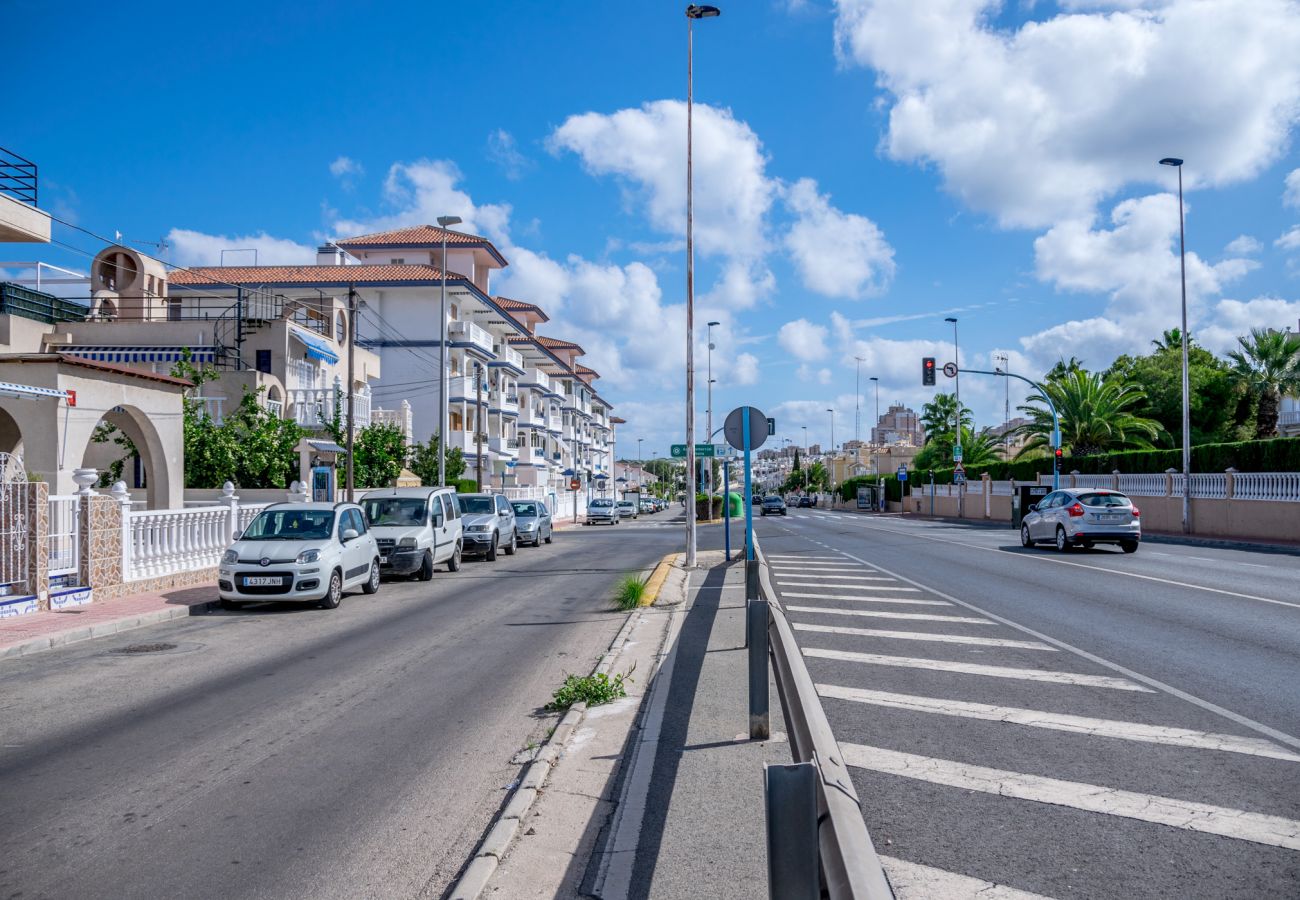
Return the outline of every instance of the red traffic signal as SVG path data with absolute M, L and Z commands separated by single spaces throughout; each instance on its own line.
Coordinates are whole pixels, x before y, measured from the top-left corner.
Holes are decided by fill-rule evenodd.
M 1062 448 L 1055 448 L 1055 456 L 1059 461 L 1063 456 L 1063 452 Z
M 936 373 L 935 369 L 936 363 L 935 358 L 926 356 L 923 360 L 923 386 L 934 386 L 936 383 Z

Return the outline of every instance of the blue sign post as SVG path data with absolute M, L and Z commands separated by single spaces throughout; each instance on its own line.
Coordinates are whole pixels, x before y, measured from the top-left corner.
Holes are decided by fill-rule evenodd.
M 770 424 L 768 419 L 756 408 L 746 406 L 735 409 L 728 415 L 724 427 L 724 431 L 728 444 L 743 451 L 746 534 L 746 560 L 753 560 L 755 556 L 753 543 L 752 488 L 752 476 L 751 451 L 761 446 L 767 438 Z
M 730 458 L 724 458 L 723 466 L 724 472 L 724 492 L 723 496 L 724 508 L 724 540 L 725 558 L 728 563 L 731 559 L 730 520 L 730 510 L 729 499 L 730 485 L 729 474 Z
M 752 494 L 751 473 L 750 407 L 743 407 L 743 422 L 742 426 L 745 437 L 744 444 L 744 485 L 746 529 L 746 560 L 751 560 L 755 558 L 753 540 L 752 503 L 748 501 Z

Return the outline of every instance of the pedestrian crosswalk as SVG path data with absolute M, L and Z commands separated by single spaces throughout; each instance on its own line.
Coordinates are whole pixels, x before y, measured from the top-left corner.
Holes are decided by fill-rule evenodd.
M 894 811 L 940 802 L 935 791 L 955 791 L 954 798 L 988 797 L 1007 819 L 994 827 L 1006 831 L 1023 818 L 1013 804 L 1074 811 L 1060 828 L 1114 830 L 1105 822 L 1123 820 L 1156 831 L 1142 836 L 1158 855 L 1164 829 L 1239 842 L 1276 852 L 1300 852 L 1300 816 L 1286 786 L 1295 787 L 1300 770 L 1268 768 L 1248 795 L 1217 797 L 1214 788 L 1243 766 L 1295 767 L 1300 751 L 1272 738 L 1277 732 L 1203 703 L 1187 704 L 1188 695 L 1120 667 L 1086 672 L 1099 658 L 975 608 L 850 555 L 821 552 L 780 551 L 765 556 L 781 601 L 834 726 L 847 765 L 870 776 L 874 798 L 897 793 Z M 904 843 L 882 859 L 898 897 L 1042 898 L 1043 872 L 992 871 L 982 862 L 963 870 L 946 851 L 936 866 Z M 1150 782 L 1134 773 L 1136 757 L 1155 767 Z M 1051 740 L 1071 742 L 1064 754 L 1040 750 Z M 1069 759 L 1063 771 L 1052 771 L 1047 759 Z M 931 830 L 945 827 L 941 818 L 927 819 Z M 1169 895 L 1198 896 L 1196 887 Z M 1102 885 L 1084 893 L 1109 894 Z

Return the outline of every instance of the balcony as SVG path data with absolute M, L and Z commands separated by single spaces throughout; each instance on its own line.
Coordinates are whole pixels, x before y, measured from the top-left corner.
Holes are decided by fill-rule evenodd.
M 502 438 L 498 437 L 494 437 L 489 440 L 488 445 L 489 449 L 498 454 L 514 458 L 519 452 L 519 441 L 517 437 Z
M 545 393 L 553 391 L 551 379 L 549 375 L 534 367 L 526 370 L 521 380 L 521 386 L 527 388 L 533 388 Z
M 541 429 L 546 428 L 546 417 L 544 412 L 535 408 L 530 404 L 525 402 L 520 410 L 519 426 Z
M 51 221 L 48 215 L 37 208 L 38 195 L 37 190 L 38 184 L 36 164 L 0 147 L 0 243 L 49 243 L 51 239 Z
M 491 365 L 499 367 L 509 367 L 521 375 L 525 373 L 523 356 L 517 351 L 503 343 L 496 346 L 494 352 L 497 358 Z
M 517 395 L 504 395 L 499 391 L 494 393 L 491 405 L 493 411 L 500 411 L 509 414 L 518 414 L 520 411 L 519 399 Z
M 518 455 L 518 461 L 522 464 L 545 464 L 548 460 L 548 455 L 544 447 L 535 447 L 528 445 L 519 446 Z
M 347 400 L 351 398 L 354 426 L 359 429 L 371 422 L 371 397 L 368 389 L 352 395 L 345 394 L 334 387 L 315 389 L 291 389 L 287 391 L 287 399 L 292 408 L 294 421 L 307 429 L 323 429 L 337 414 L 342 425 L 347 421 Z
M 494 343 L 491 333 L 469 321 L 455 321 L 450 324 L 448 331 L 448 340 L 452 347 L 459 347 L 479 352 L 489 358 L 495 357 Z

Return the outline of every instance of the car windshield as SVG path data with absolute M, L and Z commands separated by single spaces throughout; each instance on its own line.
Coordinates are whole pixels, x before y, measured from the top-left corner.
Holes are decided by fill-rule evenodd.
M 410 526 L 423 524 L 426 516 L 426 501 L 422 498 L 383 497 L 385 498 L 364 498 L 361 503 L 372 526 Z
M 591 502 L 591 508 L 605 508 L 613 506 L 613 501 L 606 499 L 596 499 Z
M 618 506 L 630 506 L 634 505 L 633 501 L 627 500 L 623 500 L 618 502 Z
M 252 522 L 242 536 L 243 540 L 322 540 L 330 537 L 335 515 L 332 510 L 273 509 L 263 511 Z
M 477 514 L 492 514 L 495 510 L 495 503 L 492 497 L 468 497 L 462 496 L 458 498 L 463 513 L 472 515 Z
M 1126 508 L 1132 505 L 1130 499 L 1121 494 L 1111 493 L 1090 493 L 1077 496 L 1078 501 L 1084 505 L 1094 507 L 1121 507 Z
M 516 515 L 520 517 L 536 517 L 538 513 L 536 504 L 531 502 L 513 502 L 512 506 Z

